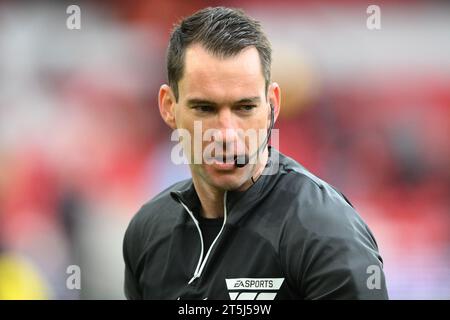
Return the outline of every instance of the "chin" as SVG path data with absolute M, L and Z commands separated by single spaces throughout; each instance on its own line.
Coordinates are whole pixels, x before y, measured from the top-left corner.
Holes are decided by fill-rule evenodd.
M 243 176 L 244 172 L 238 172 L 241 170 L 233 170 L 233 172 L 216 172 L 213 170 L 205 170 L 206 179 L 209 184 L 217 188 L 229 191 L 239 189 L 245 183 L 247 179 Z

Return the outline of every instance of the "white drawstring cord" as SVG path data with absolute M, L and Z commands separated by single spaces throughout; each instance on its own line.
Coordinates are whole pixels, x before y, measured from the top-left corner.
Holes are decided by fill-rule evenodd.
M 227 195 L 227 191 L 225 191 L 224 196 L 224 220 L 221 228 L 218 234 L 210 246 L 208 251 L 202 264 L 201 265 L 200 269 L 198 272 L 198 277 L 200 276 L 205 266 L 211 252 L 215 244 L 221 235 L 227 220 L 227 212 L 226 203 Z
M 203 237 L 198 221 L 193 214 L 189 209 L 181 200 L 179 201 L 189 214 L 197 228 L 200 237 L 201 245 L 201 251 L 198 263 L 193 276 L 187 284 L 191 284 L 195 279 L 199 278 L 206 264 L 208 258 L 212 250 L 212 249 L 222 233 L 223 230 L 226 223 L 227 217 L 227 209 L 226 205 L 227 197 L 227 191 L 225 191 L 224 196 L 224 220 L 221 228 L 218 234 L 210 246 L 206 255 L 203 260 L 204 246 Z

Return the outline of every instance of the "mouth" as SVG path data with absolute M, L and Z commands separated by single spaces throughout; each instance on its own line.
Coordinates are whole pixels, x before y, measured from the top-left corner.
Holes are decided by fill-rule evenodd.
M 226 162 L 222 162 L 224 161 L 214 159 L 212 162 L 211 166 L 215 169 L 221 171 L 231 171 L 235 169 L 236 169 L 235 163 L 230 161 Z
M 239 157 L 240 156 L 232 155 L 219 155 L 211 158 L 206 163 L 211 166 L 215 169 L 221 171 L 231 171 L 235 169 L 237 169 L 235 161 L 235 159 Z

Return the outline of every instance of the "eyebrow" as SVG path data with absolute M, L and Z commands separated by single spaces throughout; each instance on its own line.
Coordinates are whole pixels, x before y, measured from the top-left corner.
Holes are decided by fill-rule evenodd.
M 217 106 L 217 103 L 212 101 L 207 100 L 205 99 L 193 98 L 187 100 L 187 105 L 206 105 Z M 243 98 L 237 101 L 233 102 L 233 105 L 247 103 L 256 103 L 261 101 L 260 97 L 256 96 L 255 97 L 251 97 Z
M 235 104 L 248 103 L 254 103 L 259 102 L 261 101 L 260 97 L 256 96 L 255 97 L 245 98 L 238 100 L 240 101 L 235 102 Z

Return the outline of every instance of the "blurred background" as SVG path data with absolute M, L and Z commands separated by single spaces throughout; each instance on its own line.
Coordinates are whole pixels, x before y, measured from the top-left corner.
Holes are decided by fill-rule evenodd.
M 389 293 L 392 299 L 450 299 L 450 143 L 450 5 L 443 1 L 321 1 L 211 1 L 205 0 L 183 1 L 4 1 L 0 2 L 0 299 L 123 299 L 122 238 L 129 221 L 141 205 L 167 186 L 190 175 L 187 167 L 173 165 L 170 160 L 170 131 L 160 118 L 157 106 L 157 91 L 165 80 L 165 52 L 171 28 L 177 20 L 203 7 L 221 5 L 239 7 L 261 22 L 274 47 L 273 80 L 280 83 L 283 95 L 281 116 L 275 127 L 279 129 L 281 151 L 297 160 L 312 172 L 341 190 L 353 203 L 375 235 L 383 258 Z M 81 10 L 81 30 L 69 30 L 66 25 L 69 4 L 77 4 Z M 379 5 L 381 12 L 381 30 L 369 30 L 366 25 L 369 4 Z M 71 264 L 81 267 L 81 289 L 69 289 L 67 284 Z

